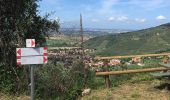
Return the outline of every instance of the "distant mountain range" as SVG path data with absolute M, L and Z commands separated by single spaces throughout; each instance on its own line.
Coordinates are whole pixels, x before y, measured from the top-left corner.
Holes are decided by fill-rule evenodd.
M 121 29 L 104 29 L 90 28 L 85 28 L 84 27 L 83 32 L 85 35 L 95 36 L 106 35 L 111 34 L 115 34 L 127 32 L 133 31 L 135 30 Z M 80 34 L 80 29 L 78 28 L 61 28 L 60 30 L 59 28 L 59 33 L 58 33 L 54 31 L 49 32 L 50 34 L 51 35 L 58 34 L 71 35 L 75 35 Z
M 100 36 L 92 38 L 85 42 L 86 47 L 96 49 L 96 55 L 108 56 L 115 55 L 123 55 L 138 54 L 153 53 L 166 52 L 170 51 L 170 23 L 168 23 L 159 26 L 141 30 L 138 31 L 128 32 L 117 34 Z

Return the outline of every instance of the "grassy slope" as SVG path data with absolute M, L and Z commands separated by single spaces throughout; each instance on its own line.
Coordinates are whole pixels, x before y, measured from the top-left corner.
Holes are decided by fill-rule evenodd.
M 115 88 L 107 89 L 97 90 L 93 90 L 90 95 L 85 96 L 80 99 L 83 100 L 169 100 L 170 98 L 169 92 L 170 94 L 170 92 L 164 89 L 159 89 L 155 87 L 161 86 L 160 85 L 160 81 L 156 79 L 148 80 L 147 81 L 139 78 L 134 78 L 128 82 Z
M 62 47 L 65 46 L 63 47 L 69 46 L 73 46 L 78 40 L 75 39 L 75 38 L 63 35 L 64 36 L 50 37 L 50 39 L 47 39 L 47 45 L 53 47 Z
M 169 36 L 170 38 L 170 24 L 166 24 L 152 28 L 141 30 L 133 32 L 124 33 L 117 35 L 109 35 L 97 37 L 91 39 L 86 42 L 85 45 L 90 48 L 94 48 L 97 49 L 97 55 L 106 55 L 104 56 L 111 55 L 123 55 L 136 54 L 153 53 L 157 52 L 166 51 L 168 48 L 169 50 L 170 41 Z

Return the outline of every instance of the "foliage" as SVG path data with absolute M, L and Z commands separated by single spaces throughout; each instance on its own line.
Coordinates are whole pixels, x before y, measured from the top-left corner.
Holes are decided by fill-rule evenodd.
M 135 80 L 139 80 L 138 81 L 139 82 L 144 81 L 149 81 L 153 80 L 153 77 L 151 77 L 150 73 L 134 73 L 130 74 L 116 75 L 112 75 L 108 76 L 110 77 L 111 88 L 115 89 L 114 88 L 121 85 L 122 84 L 129 82 L 134 82 L 134 79 Z M 137 69 L 150 68 L 161 67 L 158 64 L 158 62 L 161 62 L 161 59 L 159 58 L 160 59 L 153 57 L 149 58 L 144 58 L 142 62 L 143 62 L 144 66 L 139 66 L 136 64 L 126 65 L 126 64 L 111 66 L 104 66 L 110 71 L 117 71 L 126 70 Z M 95 78 L 95 83 L 93 84 L 96 84 L 94 88 L 95 89 L 100 90 L 98 89 L 103 89 L 104 87 L 104 77 L 102 76 L 99 77 L 99 76 Z M 105 69 L 107 69 L 103 67 L 101 70 Z M 125 59 L 122 60 L 126 61 Z M 135 82 L 138 82 L 136 81 Z
M 36 94 L 37 98 L 44 99 L 44 100 L 48 99 L 53 100 L 57 99 L 62 100 L 74 100 L 78 98 L 81 94 L 82 90 L 84 87 L 84 76 L 83 69 L 84 69 L 81 62 L 79 61 L 74 61 L 74 62 L 71 68 L 67 68 L 61 63 L 60 63 L 56 65 L 53 62 L 49 63 L 38 70 L 37 69 L 36 87 Z M 92 78 L 92 74 L 89 70 L 89 74 L 87 75 L 90 75 L 89 79 L 87 80 L 88 85 L 91 86 L 93 85 L 93 81 L 90 79 L 93 79 L 94 75 Z
M 169 23 L 163 25 L 147 29 L 131 32 L 117 34 L 115 35 L 109 35 L 101 36 L 89 39 L 85 44 L 87 47 L 96 49 L 96 54 L 99 55 L 105 56 L 114 55 L 128 55 L 137 54 L 156 53 L 165 52 L 169 51 L 170 39 L 169 41 L 170 33 Z
M 71 45 L 70 42 L 61 40 L 47 40 L 47 46 L 54 47 L 63 47 L 61 46 L 66 47 Z
M 37 4 L 38 0 L 1 0 L 0 3 L 0 54 L 0 76 L 0 91 L 16 92 L 17 91 L 18 92 L 24 90 L 28 83 L 29 79 L 27 72 L 28 72 L 28 67 L 22 67 L 24 66 L 17 67 L 16 64 L 16 56 L 15 52 L 17 47 L 25 47 L 25 39 L 29 38 L 33 38 L 36 39 L 36 45 L 39 46 L 43 46 L 46 41 L 45 40 L 46 33 L 51 29 L 56 30 L 58 30 L 59 26 L 58 21 L 51 21 L 46 18 L 49 16 L 42 17 L 37 14 L 38 10 L 37 9 L 38 5 Z

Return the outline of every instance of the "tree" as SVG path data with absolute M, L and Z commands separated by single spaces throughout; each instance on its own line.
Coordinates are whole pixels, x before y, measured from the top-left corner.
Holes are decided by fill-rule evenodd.
M 49 16 L 42 17 L 38 15 L 37 14 L 38 10 L 37 9 L 38 5 L 37 4 L 38 0 L 0 0 L 0 59 L 0 85 L 0 89 L 4 87 L 8 84 L 7 87 L 11 84 L 11 87 L 7 90 L 11 90 L 14 91 L 20 87 L 21 87 L 21 81 L 26 78 L 22 75 L 23 73 L 23 68 L 20 67 L 16 67 L 16 55 L 15 51 L 17 47 L 25 47 L 25 39 L 28 38 L 32 38 L 36 39 L 36 44 L 40 46 L 46 45 L 45 44 L 45 36 L 49 29 L 54 29 L 58 31 L 59 27 L 59 25 L 57 21 L 51 21 L 46 18 Z

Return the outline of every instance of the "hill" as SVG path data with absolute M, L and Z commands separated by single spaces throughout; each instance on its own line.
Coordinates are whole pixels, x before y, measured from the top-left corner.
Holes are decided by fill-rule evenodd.
M 129 32 L 112 35 L 99 36 L 99 37 L 92 38 L 85 42 L 85 45 L 86 47 L 96 49 L 96 55 L 108 56 L 111 55 L 125 55 L 136 54 L 155 53 L 170 51 L 170 23 L 169 23 L 150 28 L 132 32 Z

